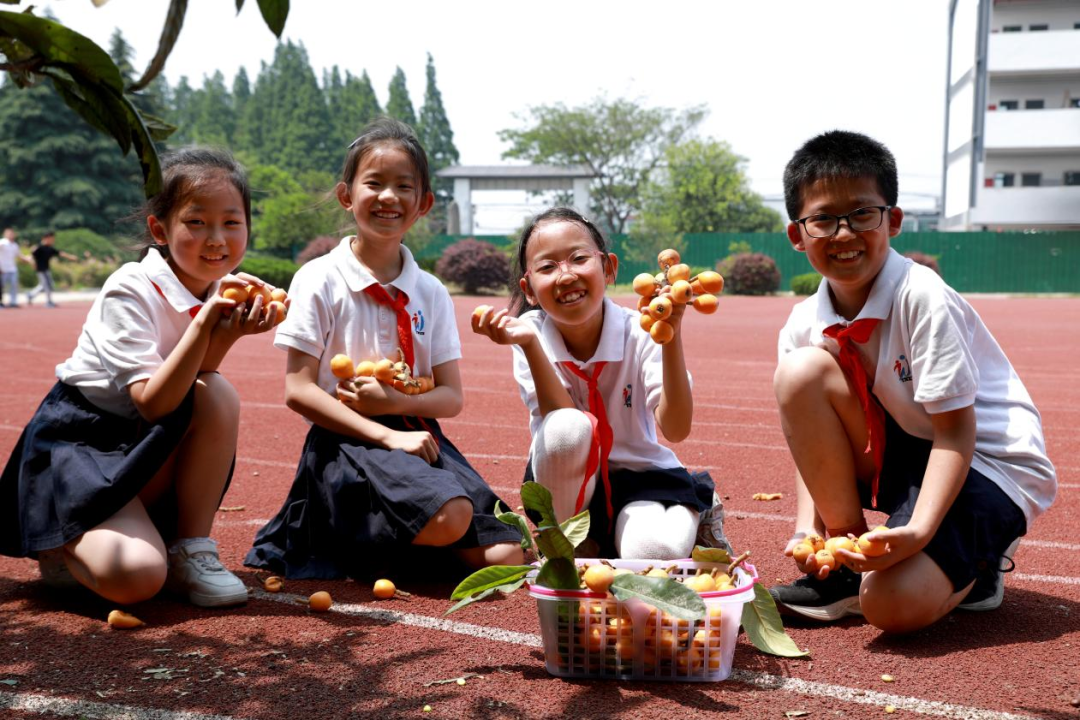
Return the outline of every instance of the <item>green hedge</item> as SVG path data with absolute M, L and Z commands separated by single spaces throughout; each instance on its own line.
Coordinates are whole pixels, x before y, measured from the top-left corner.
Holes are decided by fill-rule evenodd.
M 244 258 L 238 270 L 255 276 L 276 287 L 288 289 L 291 284 L 292 279 L 299 267 L 296 263 L 285 259 L 249 253 Z

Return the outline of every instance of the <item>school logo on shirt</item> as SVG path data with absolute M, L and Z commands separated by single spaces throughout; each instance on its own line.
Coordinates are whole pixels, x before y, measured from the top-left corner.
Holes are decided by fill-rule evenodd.
M 632 407 L 632 384 L 627 384 L 623 389 L 622 393 L 624 406 L 628 408 Z
M 893 370 L 898 376 L 901 383 L 912 381 L 912 376 L 908 360 L 905 355 L 901 354 L 894 364 Z
M 412 316 L 412 323 L 416 334 L 422 336 L 424 335 L 425 321 L 422 310 L 417 310 Z

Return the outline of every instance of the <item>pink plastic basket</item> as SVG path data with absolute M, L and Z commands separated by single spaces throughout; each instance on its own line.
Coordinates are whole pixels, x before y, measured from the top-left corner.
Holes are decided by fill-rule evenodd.
M 547 670 L 554 676 L 592 678 L 682 681 L 721 681 L 729 676 L 744 603 L 753 601 L 753 586 L 758 578 L 755 567 L 744 564 L 735 570 L 735 589 L 701 593 L 708 612 L 705 619 L 692 623 L 660 612 L 638 598 L 622 602 L 611 596 L 584 590 L 557 590 L 530 583 L 529 592 L 537 601 Z M 611 560 L 611 566 L 639 571 L 651 565 L 666 568 L 676 565 L 671 577 L 692 576 L 699 567 L 709 571 L 722 565 L 689 561 Z M 596 564 L 599 560 L 577 559 L 577 564 Z

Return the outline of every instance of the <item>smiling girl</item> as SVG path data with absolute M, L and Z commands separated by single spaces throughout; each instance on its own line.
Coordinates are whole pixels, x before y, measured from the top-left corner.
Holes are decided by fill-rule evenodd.
M 676 337 L 661 347 L 640 326 L 638 312 L 619 306 L 606 297 L 606 286 L 614 283 L 619 262 L 594 224 L 572 209 L 554 207 L 528 223 L 519 240 L 510 308 L 498 312 L 489 309 L 473 318 L 473 330 L 500 344 L 514 345 L 515 373 L 522 398 L 530 413 L 531 449 L 524 481 L 535 480 L 552 492 L 556 516 L 560 522 L 585 509 L 590 509 L 590 534 L 598 557 L 669 559 L 688 557 L 701 530 L 701 545 L 727 546 L 722 529 L 722 508 L 707 473 L 689 474 L 672 451 L 658 442 L 657 427 L 671 443 L 686 439 L 691 428 L 694 404 L 679 331 L 685 306 L 676 303 L 670 321 Z
M 46 584 L 73 587 L 76 581 L 109 600 L 126 604 L 148 599 L 165 586 L 199 606 L 215 607 L 240 604 L 248 598 L 244 584 L 220 564 L 216 543 L 209 536 L 216 510 L 232 476 L 239 420 L 239 399 L 233 387 L 216 369 L 240 336 L 267 331 L 278 321 L 274 310 L 263 316 L 258 298 L 248 312 L 218 294 L 219 283 L 241 263 L 247 244 L 250 219 L 250 192 L 244 170 L 224 151 L 190 148 L 164 159 L 162 191 L 143 208 L 146 247 L 141 262 L 125 264 L 108 279 L 93 304 L 73 355 L 56 369 L 58 380 L 23 432 L 0 479 L 0 553 L 37 558 Z M 239 281 L 263 285 L 258 279 L 241 274 Z

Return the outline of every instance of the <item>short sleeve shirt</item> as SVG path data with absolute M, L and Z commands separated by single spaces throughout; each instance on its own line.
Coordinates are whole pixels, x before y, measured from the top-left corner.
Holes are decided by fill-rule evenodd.
M 151 248 L 141 262 L 125 264 L 108 278 L 92 305 L 75 350 L 71 357 L 56 367 L 57 378 L 64 383 L 78 387 L 84 396 L 101 409 L 126 417 L 136 418 L 138 414 L 127 390 L 131 384 L 151 377 L 177 345 L 193 319 L 192 311 L 202 304 L 178 279 L 167 262 L 157 250 Z M 217 292 L 217 282 L 209 290 L 208 295 Z
M 594 356 L 583 364 L 572 357 L 554 321 L 538 310 L 527 312 L 520 319 L 532 325 L 537 333 L 544 353 L 551 361 L 562 384 L 567 389 L 576 408 L 587 412 L 589 408 L 587 382 L 573 374 L 563 363 L 573 363 L 591 377 L 596 362 L 607 362 L 597 381 L 614 438 L 609 460 L 610 467 L 639 471 L 655 468 L 669 469 L 682 466 L 673 451 L 658 442 L 654 413 L 660 401 L 663 381 L 662 349 L 640 326 L 640 313 L 618 305 L 606 297 L 604 303 L 604 318 L 600 341 Z M 542 421 L 533 377 L 523 351 L 514 345 L 514 372 L 522 399 L 530 414 L 530 430 L 534 437 Z
M 877 318 L 881 320 L 868 342 L 859 348 L 878 401 L 906 433 L 924 439 L 933 439 L 931 415 L 974 405 L 976 428 L 976 444 L 971 466 L 996 483 L 1025 514 L 1029 524 L 1050 506 L 1056 494 L 1056 472 L 1047 455 L 1040 416 L 1018 374 L 973 307 L 934 272 L 892 251 L 876 280 L 867 301 L 856 319 Z M 817 293 L 795 307 L 779 337 L 778 350 L 781 357 L 796 348 L 823 344 L 823 330 L 834 323 L 850 324 L 835 312 L 827 282 L 823 279 Z
M 399 344 L 396 313 L 393 308 L 378 303 L 364 292 L 365 287 L 379 283 L 362 265 L 351 250 L 351 235 L 329 253 L 302 266 L 294 276 L 289 292 L 291 306 L 287 319 L 277 328 L 274 343 L 280 349 L 295 349 L 319 359 L 318 385 L 333 395 L 339 380 L 331 373 L 330 360 L 337 354 L 346 354 L 355 362 L 388 357 L 397 361 Z M 401 245 L 402 271 L 386 288 L 391 296 L 399 292 L 406 292 L 414 357 L 413 376 L 431 375 L 433 367 L 461 358 L 461 348 L 452 301 L 448 292 L 438 279 L 419 268 L 408 248 Z
M 46 245 L 39 245 L 31 252 L 34 259 L 37 272 L 47 272 L 52 258 L 58 256 L 60 252 L 54 247 Z
M 6 238 L 0 238 L 0 272 L 6 273 L 17 272 L 17 266 L 16 261 L 20 254 L 20 250 L 17 243 Z

